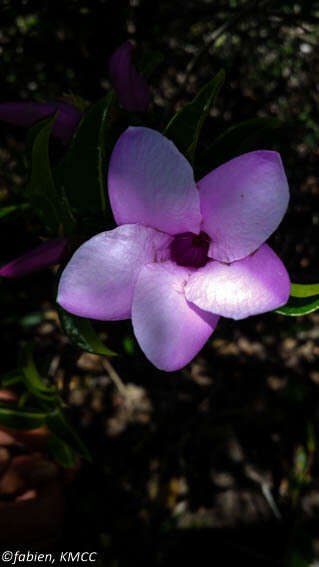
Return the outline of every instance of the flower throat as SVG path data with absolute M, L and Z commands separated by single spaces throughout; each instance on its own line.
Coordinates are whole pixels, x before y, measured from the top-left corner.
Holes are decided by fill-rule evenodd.
M 175 236 L 171 244 L 171 250 L 172 258 L 177 264 L 181 266 L 198 268 L 203 266 L 209 261 L 208 253 L 210 238 L 206 233 L 202 232 L 198 235 L 190 232 L 185 232 Z

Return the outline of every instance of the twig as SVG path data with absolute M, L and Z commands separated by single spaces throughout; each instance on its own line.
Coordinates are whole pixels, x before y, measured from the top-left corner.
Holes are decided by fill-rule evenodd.
M 265 482 L 261 482 L 261 489 L 262 493 L 270 507 L 273 512 L 275 516 L 278 520 L 282 520 L 282 516 L 276 503 L 272 495 L 271 490 L 269 483 Z
M 119 375 L 116 371 L 113 366 L 107 358 L 103 358 L 102 364 L 106 371 L 108 372 L 109 376 L 113 382 L 121 396 L 127 401 L 128 399 L 128 394 L 127 389 L 125 385 Z
M 248 463 L 245 467 L 245 472 L 248 478 L 249 478 L 259 485 L 262 493 L 264 497 L 272 511 L 274 515 L 279 521 L 282 517 L 278 507 L 272 495 L 271 488 L 271 483 L 263 478 L 261 474 L 252 466 Z

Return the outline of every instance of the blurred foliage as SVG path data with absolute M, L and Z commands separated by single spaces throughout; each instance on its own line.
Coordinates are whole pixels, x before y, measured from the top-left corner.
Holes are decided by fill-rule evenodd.
M 45 425 L 49 432 L 48 439 L 49 447 L 56 461 L 63 466 L 69 467 L 75 465 L 78 456 L 91 461 L 89 452 L 76 433 L 67 421 L 63 412 L 64 403 L 61 398 L 55 385 L 48 383 L 40 376 L 33 357 L 33 348 L 30 343 L 22 349 L 20 355 L 20 365 L 14 370 L 0 377 L 0 383 L 3 388 L 18 388 L 19 398 L 17 403 L 0 405 L 0 426 L 7 428 L 25 431 L 35 429 Z

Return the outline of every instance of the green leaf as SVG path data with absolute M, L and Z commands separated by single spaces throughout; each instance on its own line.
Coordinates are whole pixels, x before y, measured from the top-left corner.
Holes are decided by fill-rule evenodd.
M 13 385 L 24 381 L 24 375 L 21 369 L 19 368 L 8 372 L 1 377 L 1 384 L 3 388 L 6 388 Z
M 225 73 L 223 68 L 209 83 L 205 85 L 191 103 L 186 105 L 174 115 L 164 130 L 164 134 L 174 142 L 182 153 L 193 163 L 200 132 L 209 111 L 215 101 L 219 91 L 225 80 Z
M 111 215 L 111 210 L 108 204 L 106 182 L 108 157 L 115 142 L 111 134 L 112 110 L 116 100 L 116 96 L 113 89 L 108 95 L 89 108 L 84 114 L 73 136 L 67 153 L 55 172 L 55 178 L 61 193 L 69 202 L 75 218 L 82 220 L 92 215 L 98 217 L 101 223 L 105 222 L 107 215 Z
M 276 312 L 285 315 L 290 316 L 294 316 L 305 315 L 315 311 L 319 308 L 319 284 L 298 284 L 292 283 L 291 288 L 290 297 L 286 305 L 276 310 Z M 308 298 L 312 298 L 309 302 Z
M 258 143 L 275 130 L 283 125 L 277 118 L 269 117 L 258 117 L 256 118 L 241 122 L 229 128 L 219 136 L 217 138 L 206 151 L 203 155 L 201 163 L 203 170 L 202 174 L 204 174 L 233 158 L 244 153 L 258 149 Z
M 32 152 L 31 175 L 26 188 L 26 192 L 32 206 L 47 229 L 53 233 L 56 233 L 61 220 L 59 197 L 53 180 L 48 151 L 50 135 L 56 116 L 46 120 L 41 123 L 41 128 L 37 128 L 32 148 Z
M 53 455 L 54 458 L 57 463 L 66 468 L 73 468 L 76 464 L 77 460 L 77 456 L 73 450 L 63 441 L 51 433 L 47 444 L 49 449 Z
M 33 357 L 32 349 L 31 345 L 27 345 L 23 350 L 22 356 L 23 360 L 23 364 L 22 369 L 24 377 L 24 382 L 28 390 L 37 397 L 41 399 L 46 401 L 51 402 L 58 399 L 56 388 L 52 385 L 46 385 L 39 373 L 35 365 Z
M 46 419 L 45 421 L 49 431 L 75 451 L 75 453 L 87 460 L 90 461 L 92 460 L 90 454 L 88 450 L 75 431 L 68 422 L 60 409 L 55 409 L 55 410 L 46 415 Z
M 298 284 L 292 283 L 291 286 L 291 290 L 290 295 L 293 297 L 299 298 L 303 298 L 312 297 L 316 295 L 319 295 L 319 283 L 315 284 Z
M 6 206 L 0 209 L 0 219 L 12 214 L 12 213 L 21 212 L 29 208 L 29 204 L 25 203 L 22 204 Z
M 288 316 L 299 316 L 306 315 L 319 309 L 319 297 L 309 302 L 304 298 L 298 298 L 290 297 L 286 305 L 274 311 L 277 313 Z
M 25 410 L 15 409 L 7 407 L 0 407 L 0 426 L 8 428 L 25 430 L 29 430 L 37 428 L 41 426 L 45 421 L 46 414 L 35 410 Z
M 32 312 L 25 315 L 18 320 L 18 324 L 23 327 L 27 328 L 36 325 L 40 324 L 45 318 L 44 312 L 42 311 L 38 311 L 36 312 Z
M 106 347 L 101 341 L 97 335 L 89 319 L 78 317 L 64 310 L 61 306 L 57 305 L 58 312 L 63 329 L 73 344 L 77 346 L 81 349 L 91 353 L 109 356 L 117 356 L 117 354 Z
M 17 406 L 19 409 L 24 407 L 25 406 L 27 402 L 30 397 L 31 393 L 30 392 L 26 390 L 20 396 L 18 401 Z
M 32 126 L 27 130 L 25 142 L 26 146 L 26 154 L 27 162 L 29 162 L 29 165 L 32 165 L 32 154 L 34 143 L 36 138 L 43 128 L 48 122 L 50 120 L 55 119 L 55 116 L 49 116 L 49 117 L 42 119 L 38 121 Z
M 134 355 L 136 349 L 135 346 L 135 342 L 133 337 L 131 336 L 125 336 L 122 342 L 125 353 L 129 355 Z

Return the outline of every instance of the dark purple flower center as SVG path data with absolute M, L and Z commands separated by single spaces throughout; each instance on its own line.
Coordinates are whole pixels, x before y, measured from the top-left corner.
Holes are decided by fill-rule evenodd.
M 171 244 L 171 250 L 172 258 L 179 266 L 194 267 L 198 268 L 205 265 L 209 259 L 207 255 L 209 247 L 210 239 L 206 233 L 202 232 L 198 235 L 190 232 L 185 232 L 175 236 Z

